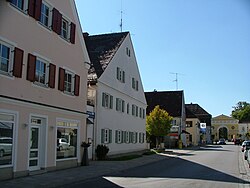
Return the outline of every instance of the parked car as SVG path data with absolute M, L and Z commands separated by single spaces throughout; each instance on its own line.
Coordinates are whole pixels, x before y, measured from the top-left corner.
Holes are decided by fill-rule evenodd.
M 226 143 L 224 138 L 220 138 L 222 139 L 219 139 L 218 144 L 223 145 L 227 144 Z
M 248 159 L 248 155 L 250 148 L 250 142 L 246 142 L 244 153 L 244 159 L 247 160 Z
M 245 151 L 246 143 L 249 142 L 250 142 L 250 140 L 246 140 L 248 141 L 244 141 L 241 146 L 241 151 L 244 152 Z
M 70 145 L 67 140 L 68 139 L 62 138 L 58 138 L 57 141 L 57 150 L 61 151 L 62 150 L 67 150 L 68 149 Z
M 12 152 L 12 138 L 10 137 L 0 137 L 0 157 L 3 157 L 5 155 L 10 155 Z
M 240 145 L 242 142 L 242 140 L 240 139 L 234 139 L 234 144 L 236 145 Z

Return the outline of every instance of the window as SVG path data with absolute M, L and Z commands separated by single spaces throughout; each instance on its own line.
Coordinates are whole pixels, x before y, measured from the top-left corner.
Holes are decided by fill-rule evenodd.
M 126 50 L 126 54 L 130 57 L 130 50 L 127 46 Z
M 15 7 L 20 10 L 24 12 L 27 10 L 27 0 L 6 0 L 8 1 Z
M 186 121 L 186 127 L 192 127 L 193 126 L 193 122 L 191 121 Z
M 119 98 L 116 98 L 116 110 L 120 112 L 124 112 L 125 105 L 125 101 Z
M 36 82 L 43 85 L 47 85 L 48 76 L 47 75 L 48 70 L 47 69 L 47 63 L 46 63 L 43 61 L 39 59 L 37 59 L 36 62 L 35 80 L 35 82 Z
M 11 165 L 12 163 L 13 145 L 13 134 L 14 122 L 15 118 L 14 115 L 2 113 L 0 113 L 0 167 L 3 165 Z
M 142 108 L 140 108 L 139 111 L 139 117 L 142 118 Z
M 138 133 L 136 132 L 131 132 L 131 143 L 135 143 L 133 144 L 137 143 L 137 141 Z
M 130 108 L 130 106 L 128 102 L 127 104 L 127 114 L 129 114 Z
M 130 132 L 129 131 L 125 131 L 125 143 L 129 143 L 130 141 L 130 133 L 129 135 Z
M 14 47 L 0 40 L 0 74 L 2 74 L 10 76 L 14 76 L 20 78 L 22 77 L 23 56 L 23 50 L 20 49 L 16 47 Z
M 51 8 L 48 4 L 43 1 L 41 7 L 40 23 L 48 28 L 49 28 L 49 27 L 51 24 Z
M 136 105 L 132 104 L 132 115 L 135 116 L 135 106 Z
M 113 109 L 113 96 L 110 95 L 106 93 L 102 93 L 102 106 L 106 108 Z
M 139 143 L 144 143 L 145 135 L 145 133 L 139 133 Z
M 137 91 L 138 91 L 138 83 L 139 85 L 138 80 L 136 80 L 133 76 L 132 81 L 132 88 Z
M 172 125 L 175 125 L 173 126 L 177 125 L 177 124 L 176 120 L 172 120 Z
M 115 139 L 117 144 L 118 143 L 122 143 L 122 131 L 120 130 L 116 130 Z
M 145 119 L 145 109 L 143 109 L 142 115 L 143 117 L 141 118 Z
M 117 79 L 123 83 L 125 83 L 125 70 L 124 72 L 121 68 L 117 67 Z
M 69 23 L 63 16 L 62 20 L 61 35 L 64 39 L 68 40 L 69 38 Z
M 37 84 L 41 86 L 53 88 L 55 87 L 55 74 L 56 66 L 53 64 L 39 57 L 35 56 L 32 54 L 28 54 L 28 61 L 27 80 L 28 80 Z
M 73 158 L 77 157 L 77 144 L 78 128 L 79 122 L 74 121 L 60 120 L 58 121 L 57 122 L 57 159 L 60 159 Z
M 8 46 L 4 44 L 2 44 L 0 43 L 0 68 L 1 72 L 8 73 L 10 73 L 11 57 L 10 58 L 11 54 L 11 48 Z
M 108 144 L 108 143 L 112 143 L 112 130 L 110 129 L 101 129 L 101 143 Z
M 64 69 L 60 67 L 59 70 L 59 77 L 58 88 L 61 92 L 62 91 L 67 94 L 72 95 L 79 96 L 80 86 L 80 76 L 68 70 Z
M 138 116 L 138 106 L 136 106 L 136 114 L 135 114 L 137 118 Z

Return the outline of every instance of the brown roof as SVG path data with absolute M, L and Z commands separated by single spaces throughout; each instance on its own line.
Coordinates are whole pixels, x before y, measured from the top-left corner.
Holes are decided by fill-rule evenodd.
M 91 68 L 90 68 L 88 73 L 89 77 L 89 81 L 93 80 L 94 79 L 95 80 L 101 76 L 104 71 L 107 67 L 113 57 L 118 49 L 125 38 L 129 33 L 130 32 L 122 32 L 118 33 L 113 33 L 107 34 L 95 35 L 89 36 L 89 35 L 85 33 L 83 34 L 90 59 L 91 63 Z
M 154 91 L 152 92 L 145 92 L 145 96 L 147 101 L 148 106 L 146 112 L 147 110 L 147 114 L 148 114 L 153 110 L 155 106 L 159 105 L 161 109 L 162 109 L 166 110 L 169 114 L 170 116 L 175 117 L 181 117 L 182 113 L 182 106 L 184 95 L 183 91 Z

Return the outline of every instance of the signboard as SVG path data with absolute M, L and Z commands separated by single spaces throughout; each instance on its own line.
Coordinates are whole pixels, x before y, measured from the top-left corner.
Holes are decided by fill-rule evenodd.
M 90 118 L 94 119 L 95 117 L 95 112 L 87 111 L 88 118 Z
M 200 128 L 202 129 L 206 129 L 206 123 L 200 123 Z
M 172 126 L 170 129 L 170 133 L 178 133 L 179 131 L 179 126 Z

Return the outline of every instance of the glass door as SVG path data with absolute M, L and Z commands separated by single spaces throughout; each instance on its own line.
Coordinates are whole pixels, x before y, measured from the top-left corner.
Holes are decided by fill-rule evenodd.
M 38 126 L 31 126 L 30 131 L 30 144 L 29 161 L 29 169 L 32 170 L 38 170 L 40 169 L 39 158 L 39 137 L 40 127 Z

